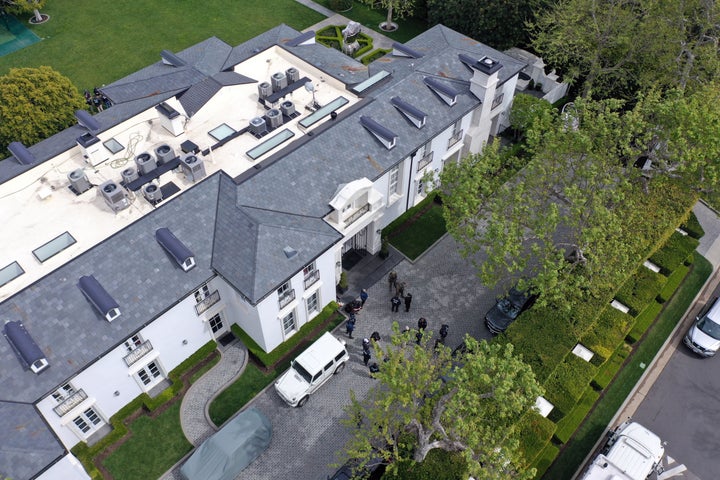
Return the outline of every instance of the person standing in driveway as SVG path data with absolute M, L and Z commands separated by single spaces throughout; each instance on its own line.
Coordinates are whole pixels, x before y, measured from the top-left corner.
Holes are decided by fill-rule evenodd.
M 370 342 L 367 338 L 363 338 L 363 361 L 365 366 L 367 366 L 369 361 L 371 357 L 370 346 Z
M 365 307 L 364 306 L 364 305 L 368 298 L 368 294 L 366 290 L 367 289 L 362 289 L 360 294 L 361 306 Z
M 390 292 L 397 288 L 397 274 L 394 270 L 389 273 L 388 278 L 389 288 Z
M 404 311 L 409 312 L 411 303 L 412 301 L 412 295 L 413 294 L 409 293 L 404 297 L 405 309 L 406 310 Z
M 391 298 L 391 311 L 394 312 L 398 312 L 399 310 L 399 306 L 401 305 L 401 301 L 398 295 L 397 294 Z

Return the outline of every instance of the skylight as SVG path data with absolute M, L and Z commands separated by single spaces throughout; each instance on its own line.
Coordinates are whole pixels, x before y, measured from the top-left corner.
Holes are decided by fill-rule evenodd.
M 333 112 L 350 102 L 344 97 L 340 96 L 335 99 L 298 122 L 299 126 L 304 128 L 308 128 L 314 125 Z
M 24 271 L 17 261 L 15 261 L 10 264 L 4 268 L 0 269 L 0 287 L 1 287 L 18 277 L 24 273 Z
M 125 147 L 121 144 L 114 138 L 112 138 L 108 140 L 103 142 L 103 144 L 107 150 L 108 150 L 112 153 L 115 154 L 123 150 Z
M 233 128 L 224 123 L 209 131 L 208 134 L 218 141 L 221 141 L 230 136 L 236 132 Z
M 249 157 L 254 160 L 262 156 L 294 136 L 294 134 L 290 129 L 285 129 L 252 149 L 246 152 Z
M 59 253 L 63 250 L 76 243 L 76 241 L 72 235 L 65 231 L 64 233 L 53 239 L 37 249 L 33 250 L 33 254 L 41 263 L 44 262 L 55 255 Z
M 378 83 L 391 75 L 391 73 L 382 69 L 381 71 L 362 82 L 361 82 L 349 89 L 358 96 L 361 96 Z

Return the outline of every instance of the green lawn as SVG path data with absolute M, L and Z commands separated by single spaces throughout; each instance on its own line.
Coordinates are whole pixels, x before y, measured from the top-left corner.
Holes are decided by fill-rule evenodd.
M 80 91 L 112 82 L 159 60 L 161 50 L 167 49 L 176 53 L 213 35 L 234 46 L 284 22 L 299 31 L 320 21 L 325 17 L 293 0 L 274 0 L 270 3 L 251 0 L 205 0 L 201 3 L 188 0 L 172 1 L 147 0 L 141 1 L 85 0 L 49 1 L 41 11 L 50 15 L 51 19 L 43 25 L 32 26 L 27 23 L 28 14 L 19 19 L 43 40 L 26 48 L 0 58 L 0 75 L 4 75 L 13 67 L 33 67 L 48 65 L 70 78 Z
M 129 427 L 132 433 L 131 437 L 115 451 L 105 459 L 104 464 L 111 474 L 114 480 L 132 480 L 157 478 L 170 468 L 181 458 L 191 450 L 192 446 L 185 438 L 181 430 L 179 413 L 181 402 L 177 400 L 164 412 L 154 419 L 144 415 L 137 418 Z
M 259 369 L 255 364 L 249 361 L 245 370 L 238 380 L 221 393 L 211 404 L 209 410 L 209 414 L 211 419 L 215 425 L 220 426 L 235 414 L 238 410 L 252 399 L 278 376 L 278 371 L 274 370 L 266 374 Z
M 646 337 L 636 350 L 625 367 L 607 389 L 603 397 L 589 416 L 576 432 L 572 439 L 543 477 L 548 480 L 553 479 L 570 478 L 579 467 L 640 378 L 644 371 L 641 364 L 648 366 L 686 311 L 712 271 L 712 265 L 705 259 L 695 252 L 694 268 L 661 314 L 657 322 L 648 332 Z
M 417 218 L 413 217 L 408 218 L 405 223 L 394 229 L 389 235 L 389 240 L 391 244 L 409 258 L 414 260 L 418 257 L 440 238 L 446 233 L 446 227 L 442 212 L 442 206 L 432 202 L 428 204 L 429 209 Z

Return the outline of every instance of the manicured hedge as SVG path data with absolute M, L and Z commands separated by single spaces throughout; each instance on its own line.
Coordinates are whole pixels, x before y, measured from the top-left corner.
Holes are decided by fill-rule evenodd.
M 516 428 L 519 428 L 519 448 L 527 462 L 531 462 L 542 452 L 550 441 L 556 429 L 556 425 L 549 419 L 541 416 L 537 411 L 532 410 L 523 416 Z
M 560 443 L 566 443 L 588 414 L 599 397 L 599 393 L 592 388 L 588 387 L 578 403 L 570 412 L 557 423 L 557 428 L 554 435 L 554 439 Z
M 608 305 L 602 312 L 593 328 L 582 338 L 581 343 L 593 352 L 600 360 L 593 359 L 593 364 L 602 363 L 608 359 L 616 349 L 618 344 L 622 341 L 632 321 L 632 317 L 629 315 Z
M 698 239 L 702 238 L 705 232 L 704 231 L 693 211 L 691 211 L 686 221 L 681 224 L 681 228 L 685 231 L 692 237 Z
M 468 471 L 467 462 L 461 452 L 449 452 L 438 449 L 432 449 L 427 455 L 424 461 L 420 463 L 409 461 L 404 461 L 398 464 L 398 471 L 396 476 L 392 476 L 388 473 L 381 478 L 385 479 L 408 480 L 435 480 L 439 479 L 454 480 L 467 480 L 468 476 Z
M 683 235 L 677 232 L 674 232 L 663 247 L 661 248 L 650 257 L 650 261 L 661 268 L 661 273 L 668 275 L 681 265 L 696 248 L 699 244 L 699 240 L 688 235 Z
M 616 294 L 615 298 L 622 303 L 630 308 L 630 315 L 637 316 L 658 295 L 667 281 L 667 277 L 659 273 L 654 272 L 642 265 L 638 270 L 620 289 Z
M 541 478 L 544 473 L 545 473 L 559 453 L 559 448 L 552 443 L 548 443 L 542 451 L 531 465 L 531 467 L 536 469 L 536 478 Z
M 561 364 L 560 363 L 544 385 L 546 391 L 545 398 L 552 403 L 555 407 L 550 417 L 552 419 L 559 419 L 571 412 L 586 390 L 597 371 L 597 367 L 571 353 L 569 353 Z
M 659 294 L 657 299 L 660 303 L 664 303 L 668 301 L 679 287 L 682 282 L 690 271 L 690 265 L 682 264 L 674 271 L 669 275 L 668 280 Z
M 654 321 L 662 310 L 663 305 L 657 302 L 653 301 L 646 308 L 637 318 L 632 328 L 626 337 L 629 344 L 630 343 L 634 343 L 638 341 L 649 327 Z
M 610 384 L 630 353 L 631 347 L 622 341 L 613 354 L 599 369 L 591 384 L 595 389 L 600 390 L 605 389 Z
M 391 50 L 378 48 L 369 53 L 361 58 L 361 63 L 367 65 L 373 61 L 385 55 Z

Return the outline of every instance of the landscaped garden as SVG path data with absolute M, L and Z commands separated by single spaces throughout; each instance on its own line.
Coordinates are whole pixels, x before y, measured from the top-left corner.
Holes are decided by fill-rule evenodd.
M 433 192 L 414 207 L 410 209 L 388 225 L 382 232 L 382 237 L 411 260 L 415 260 L 446 233 L 445 221 L 442 214 L 442 207 L 439 192 Z

